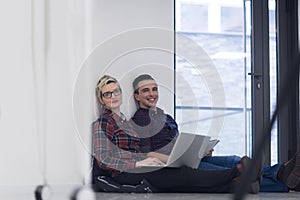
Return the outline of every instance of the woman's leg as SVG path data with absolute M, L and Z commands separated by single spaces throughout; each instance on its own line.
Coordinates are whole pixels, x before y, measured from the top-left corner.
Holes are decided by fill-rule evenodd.
M 232 192 L 233 189 L 232 184 L 234 178 L 240 175 L 240 174 L 236 168 L 225 170 L 202 170 L 194 169 L 187 167 L 183 167 L 179 168 L 163 168 L 159 170 L 151 172 L 145 173 L 131 173 L 123 172 L 118 176 L 113 178 L 119 183 L 122 184 L 128 184 L 135 185 L 140 183 L 144 178 L 151 184 L 159 190 L 163 192 L 174 191 L 174 189 L 182 188 L 180 192 Z

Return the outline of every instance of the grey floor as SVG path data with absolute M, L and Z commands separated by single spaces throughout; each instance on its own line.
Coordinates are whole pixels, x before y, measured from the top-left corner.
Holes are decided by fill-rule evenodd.
M 92 196 L 96 196 L 96 200 L 160 200 L 197 200 L 201 199 L 210 200 L 215 200 L 234 199 L 234 196 L 231 194 L 205 194 L 201 193 L 197 194 L 187 193 L 171 193 L 149 194 L 129 194 L 107 193 L 93 193 Z M 0 200 L 34 200 L 34 187 L 6 187 L 0 186 Z M 297 200 L 300 199 L 300 192 L 291 192 L 287 193 L 268 193 L 250 194 L 246 195 L 243 199 L 248 200 L 273 199 Z M 63 185 L 59 186 L 51 187 L 51 196 L 47 199 L 60 200 L 71 200 L 71 196 L 78 187 L 74 186 L 70 187 L 70 186 Z M 92 193 L 86 192 L 90 190 L 83 190 L 77 197 L 78 200 L 91 200 L 95 198 L 90 198 L 91 194 Z
M 188 194 L 184 193 L 184 194 L 179 193 L 163 194 L 144 194 L 146 195 L 140 194 L 101 194 L 99 193 L 96 195 L 97 199 L 101 200 L 99 199 L 116 200 L 123 199 L 134 200 L 136 199 L 141 200 L 145 199 L 150 200 L 161 200 L 159 199 L 168 200 L 197 200 L 201 199 L 206 200 L 215 200 L 234 199 L 232 194 Z M 248 195 L 243 198 L 249 200 L 270 199 L 284 199 L 289 200 L 300 199 L 300 193 L 291 192 L 289 193 L 262 193 L 254 195 Z

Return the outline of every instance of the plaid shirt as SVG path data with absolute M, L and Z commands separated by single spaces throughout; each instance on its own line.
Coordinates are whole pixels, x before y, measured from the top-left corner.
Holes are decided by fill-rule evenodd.
M 111 111 L 107 109 L 103 113 L 98 120 L 93 123 L 93 141 L 94 155 L 100 168 L 106 170 L 110 172 L 112 176 L 116 176 L 122 171 L 135 168 L 135 163 L 146 158 L 145 154 L 142 154 L 139 147 L 139 140 L 138 136 L 134 130 L 133 132 L 132 126 L 130 122 L 126 121 L 124 115 L 120 117 Z
M 173 147 L 175 140 L 178 135 L 178 126 L 174 119 L 169 115 L 164 113 L 162 109 L 156 108 L 156 111 L 152 110 L 139 108 L 135 113 L 132 119 L 135 125 L 135 130 L 139 133 L 140 139 L 140 143 L 142 151 L 146 153 L 148 152 L 155 151 L 169 155 Z

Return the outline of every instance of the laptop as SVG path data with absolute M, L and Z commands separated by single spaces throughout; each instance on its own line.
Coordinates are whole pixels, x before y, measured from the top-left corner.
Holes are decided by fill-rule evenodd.
M 153 168 L 161 167 L 159 168 L 166 167 L 177 167 L 186 166 L 194 168 L 197 168 L 203 157 L 207 152 L 207 148 L 210 140 L 210 136 L 200 135 L 192 133 L 184 132 L 180 132 L 177 138 L 173 148 L 169 156 L 167 163 L 164 165 L 144 165 L 139 168 L 149 167 L 148 168 L 154 167 Z

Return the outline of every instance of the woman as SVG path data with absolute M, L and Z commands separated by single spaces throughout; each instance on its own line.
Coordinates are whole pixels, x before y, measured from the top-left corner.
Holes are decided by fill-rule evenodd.
M 93 143 L 94 155 L 96 159 L 95 171 L 110 177 L 116 182 L 122 185 L 136 185 L 145 179 L 160 192 L 204 192 L 227 193 L 232 193 L 239 182 L 239 178 L 244 168 L 243 164 L 238 164 L 235 168 L 226 170 L 205 170 L 193 169 L 188 167 L 172 168 L 159 168 L 158 170 L 138 173 L 134 170 L 139 168 L 144 165 L 151 165 L 164 164 L 169 156 L 153 152 L 147 153 L 141 153 L 139 146 L 139 139 L 138 134 L 134 131 L 130 122 L 126 121 L 125 117 L 121 112 L 120 107 L 122 103 L 122 91 L 117 80 L 111 76 L 105 75 L 98 82 L 96 88 L 97 99 L 101 106 L 102 110 L 99 119 L 93 123 Z M 248 192 L 257 193 L 259 189 L 259 181 L 255 179 L 249 188 Z M 100 174 L 94 173 L 94 178 Z

